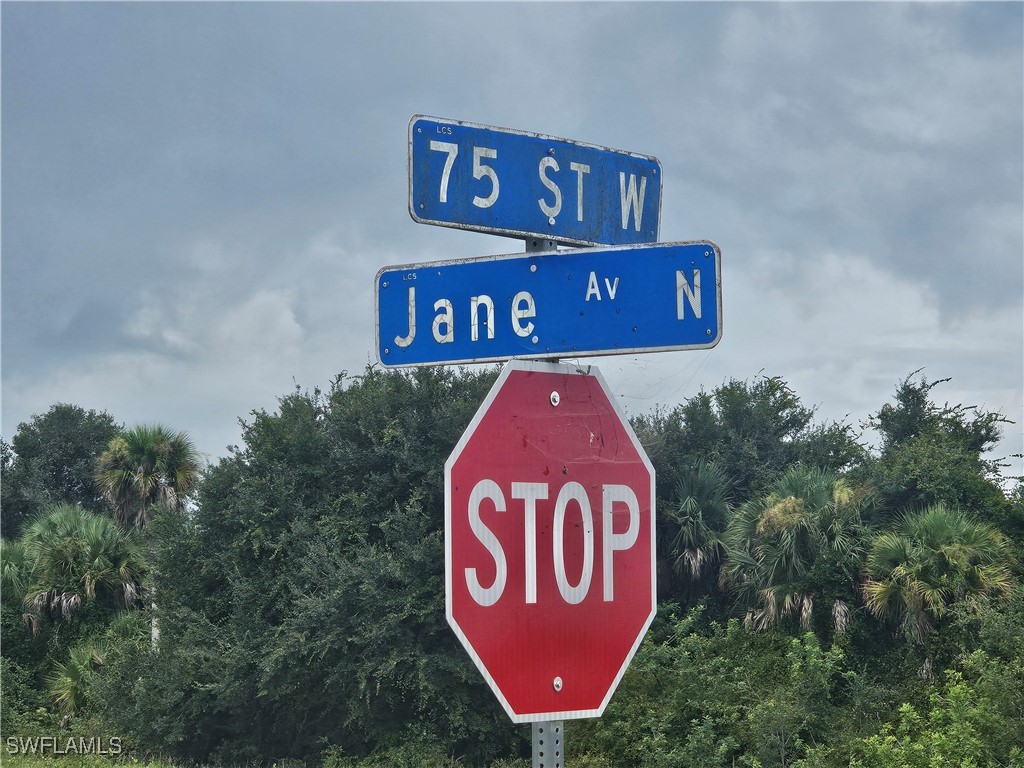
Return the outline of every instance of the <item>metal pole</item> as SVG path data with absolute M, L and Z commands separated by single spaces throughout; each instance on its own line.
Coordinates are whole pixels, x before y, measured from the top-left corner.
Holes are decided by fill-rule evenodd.
M 564 747 L 563 721 L 535 722 L 531 723 L 532 729 L 532 743 L 533 747 L 532 768 L 563 768 L 565 764 Z
M 564 746 L 563 721 L 557 721 L 535 722 L 531 723 L 532 731 L 532 768 L 564 768 Z M 557 250 L 557 243 L 553 240 L 538 238 L 525 239 L 526 253 L 552 252 Z M 559 362 L 557 357 L 550 362 Z
M 525 240 L 525 251 L 529 253 L 554 252 L 557 251 L 557 243 L 553 240 L 541 238 L 530 238 Z M 559 358 L 555 357 L 551 358 L 545 358 L 546 362 L 556 363 L 560 362 Z

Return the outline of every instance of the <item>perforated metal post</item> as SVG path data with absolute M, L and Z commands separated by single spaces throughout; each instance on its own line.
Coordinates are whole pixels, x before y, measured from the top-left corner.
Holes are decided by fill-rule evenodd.
M 539 238 L 529 238 L 525 240 L 525 253 L 553 252 L 557 252 L 557 242 L 551 239 Z M 548 362 L 558 363 L 560 358 L 553 357 L 551 358 L 543 358 Z
M 563 768 L 565 764 L 563 721 L 536 722 L 532 723 L 532 739 L 533 749 L 532 768 Z
M 564 744 L 563 721 L 532 722 L 532 768 L 563 768 L 565 763 L 564 756 Z M 527 253 L 557 251 L 557 244 L 554 240 L 537 238 L 525 239 L 525 249 Z M 552 405 L 557 405 L 556 394 L 552 393 Z M 557 362 L 557 358 L 552 361 Z

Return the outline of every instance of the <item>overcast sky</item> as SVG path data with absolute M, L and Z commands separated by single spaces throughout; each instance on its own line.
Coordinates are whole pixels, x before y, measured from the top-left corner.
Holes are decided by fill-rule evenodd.
M 998 410 L 1013 421 L 999 452 L 1021 453 L 1024 415 L 1024 20 L 1022 3 L 411 3 L 2 3 L 2 434 L 8 441 L 21 422 L 61 401 L 107 411 L 122 423 L 160 422 L 189 432 L 211 461 L 240 439 L 238 420 L 300 386 L 325 388 L 341 370 L 357 375 L 374 358 L 374 275 L 381 266 L 522 251 L 523 241 L 417 224 L 407 210 L 407 129 L 417 113 L 536 132 L 657 156 L 663 167 L 661 241 L 711 239 L 722 249 L 724 339 L 714 350 L 594 358 L 628 414 L 669 407 L 732 378 L 781 375 L 820 419 L 859 422 L 891 400 L 898 382 L 919 368 L 928 379 L 953 378 L 932 392 L 938 399 Z

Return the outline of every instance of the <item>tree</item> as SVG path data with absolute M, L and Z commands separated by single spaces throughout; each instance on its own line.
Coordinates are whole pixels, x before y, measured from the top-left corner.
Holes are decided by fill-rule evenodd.
M 717 465 L 698 460 L 689 470 L 683 472 L 677 484 L 673 501 L 660 520 L 664 551 L 676 575 L 682 577 L 686 585 L 691 588 L 713 584 L 717 578 L 717 569 L 724 549 L 721 538 L 731 514 L 730 498 L 731 486 L 729 479 Z
M 797 616 L 803 629 L 811 629 L 816 600 L 831 601 L 832 625 L 841 632 L 849 620 L 853 595 L 842 594 L 843 585 L 853 584 L 859 567 L 862 531 L 860 516 L 869 496 L 862 490 L 850 488 L 835 472 L 798 466 L 791 469 L 772 485 L 768 493 L 741 506 L 730 521 L 724 537 L 727 556 L 722 572 L 722 581 L 736 590 L 747 609 L 747 623 L 756 629 L 766 629 L 784 616 Z
M 0 623 L 2 627 L 2 646 L 3 656 L 25 667 L 31 668 L 40 663 L 44 649 L 31 641 L 40 628 L 39 617 L 34 609 L 25 603 L 25 597 L 34 578 L 35 564 L 30 550 L 22 540 L 10 541 L 0 539 Z M 25 632 L 27 625 L 35 634 Z
M 965 681 L 959 673 L 950 671 L 941 692 L 936 691 L 930 697 L 930 709 L 922 715 L 910 703 L 901 705 L 896 722 L 886 723 L 878 734 L 865 738 L 854 744 L 849 763 L 850 768 L 917 768 L 1018 765 L 1023 753 L 1020 746 L 1003 752 L 986 736 L 993 723 L 1000 720 L 997 703 L 987 699 Z
M 851 427 L 845 423 L 813 424 L 814 410 L 803 406 L 795 392 L 780 377 L 759 377 L 750 382 L 733 379 L 717 387 L 710 393 L 702 391 L 670 411 L 661 411 L 634 419 L 632 424 L 657 471 L 659 500 L 669 500 L 683 476 L 698 459 L 714 464 L 730 479 L 735 499 L 744 501 L 762 492 L 790 467 L 798 463 L 840 471 L 861 461 L 865 453 Z
M 972 406 L 944 404 L 940 406 L 931 400 L 932 390 L 950 379 L 940 379 L 930 383 L 925 377 L 913 381 L 916 371 L 897 385 L 894 403 L 885 405 L 868 419 L 866 425 L 877 430 L 881 440 L 880 455 L 866 466 L 864 480 L 877 486 L 881 495 L 881 509 L 891 516 L 902 511 L 941 504 L 966 510 L 998 524 L 1010 514 L 1009 503 L 1000 487 L 1002 460 L 986 458 L 985 454 L 999 439 L 1002 424 L 1009 423 L 1002 415 Z
M 800 757 L 808 744 L 829 741 L 849 725 L 862 703 L 856 699 L 858 676 L 849 669 L 842 650 L 836 644 L 825 650 L 811 632 L 793 638 L 776 631 L 754 633 L 742 628 L 737 620 L 707 623 L 699 608 L 678 619 L 672 606 L 662 606 L 647 639 L 642 643 L 603 717 L 571 722 L 566 739 L 569 766 L 582 756 L 594 761 L 579 764 L 668 768 L 731 768 L 735 766 L 787 766 Z
M 23 599 L 32 576 L 33 564 L 30 557 L 28 548 L 22 541 L 14 541 L 0 540 L 0 596 L 6 602 L 13 602 L 20 603 Z
M 443 470 L 445 461 L 494 380 L 494 370 L 419 369 L 399 372 L 370 368 L 360 377 L 339 377 L 328 393 L 297 391 L 280 398 L 276 412 L 257 411 L 244 427 L 242 446 L 207 472 L 189 516 L 156 513 L 152 524 L 159 545 L 155 581 L 159 593 L 160 649 L 105 667 L 104 711 L 148 747 L 200 761 L 230 755 L 233 760 L 317 759 L 328 745 L 358 757 L 411 728 L 434 734 L 450 753 L 467 755 L 467 764 L 485 764 L 494 756 L 515 752 L 522 741 L 444 621 Z
M 46 683 L 50 697 L 59 712 L 65 715 L 75 714 L 84 706 L 94 673 L 103 663 L 101 652 L 91 641 L 85 641 L 72 647 L 66 660 L 56 663 L 51 671 L 46 677 Z
M 134 531 L 122 529 L 108 516 L 94 514 L 76 505 L 61 505 L 48 509 L 27 526 L 18 542 L 3 542 L 0 551 L 0 577 L 2 581 L 3 655 L 18 679 L 22 674 L 34 677 L 36 682 L 18 688 L 18 693 L 6 701 L 16 709 L 33 712 L 36 692 L 48 689 L 58 710 L 71 715 L 80 707 L 95 662 L 85 648 L 96 649 L 90 637 L 101 631 L 118 612 L 136 605 L 146 567 L 142 545 Z M 25 631 L 20 621 L 27 621 L 32 635 Z
M 0 525 L 6 538 L 15 539 L 20 533 L 22 526 L 47 507 L 60 504 L 77 504 L 93 512 L 103 512 L 106 506 L 104 495 L 94 479 L 95 461 L 109 443 L 122 430 L 108 413 L 89 410 L 70 404 L 54 404 L 46 414 L 33 416 L 30 421 L 19 425 L 10 445 L 0 440 L 3 479 L 0 504 Z
M 71 505 L 61 505 L 47 511 L 29 525 L 20 542 L 23 549 L 23 577 L 28 580 L 24 593 L 25 603 L 33 608 L 37 616 L 47 615 L 56 620 L 69 620 L 86 605 L 95 601 L 112 609 L 132 607 L 138 599 L 146 566 L 142 545 L 133 532 L 120 528 L 110 519 Z
M 156 505 L 179 511 L 184 507 L 186 495 L 196 482 L 200 471 L 199 455 L 186 432 L 173 432 L 162 425 L 139 425 L 113 439 L 97 461 L 95 474 L 97 483 L 107 498 L 114 504 L 116 521 L 123 526 L 133 524 L 141 530 L 149 520 Z
M 970 604 L 983 596 L 1007 596 L 1014 584 L 1009 565 L 1010 551 L 1007 539 L 994 528 L 974 519 L 966 513 L 937 504 L 919 511 L 905 514 L 894 531 L 880 533 L 872 540 L 865 567 L 864 597 L 869 611 L 878 617 L 895 622 L 902 633 L 919 644 L 954 603 Z

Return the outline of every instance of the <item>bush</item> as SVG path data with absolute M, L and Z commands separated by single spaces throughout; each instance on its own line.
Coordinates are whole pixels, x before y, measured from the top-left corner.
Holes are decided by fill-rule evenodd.
M 2 655 L 0 662 L 0 730 L 4 737 L 39 733 L 56 730 L 57 718 L 46 710 L 46 697 L 35 684 L 30 672 L 14 661 Z

